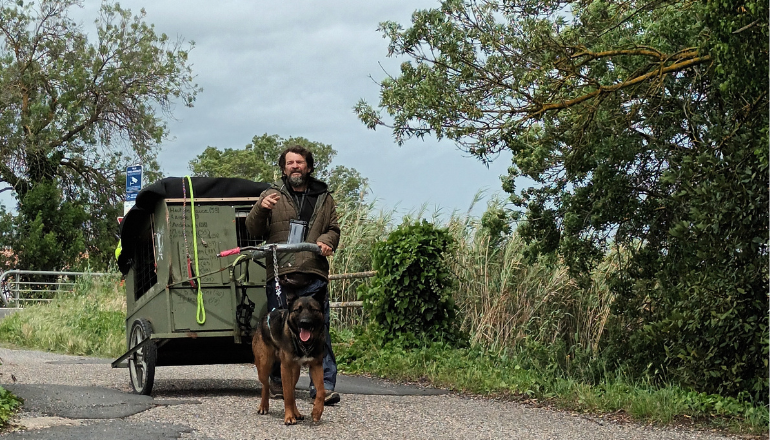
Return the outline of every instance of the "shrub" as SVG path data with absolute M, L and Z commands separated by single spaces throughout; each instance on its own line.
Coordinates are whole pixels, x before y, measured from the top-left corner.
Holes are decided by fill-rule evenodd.
M 0 388 L 0 428 L 6 425 L 16 410 L 20 407 L 21 403 L 22 403 L 20 399 L 8 391 L 1 387 Z
M 445 260 L 446 253 L 452 249 L 453 241 L 447 229 L 440 229 L 424 220 L 416 224 L 404 223 L 389 235 L 386 241 L 375 244 L 372 253 L 373 268 L 378 272 L 368 287 L 362 286 L 359 290 L 359 296 L 364 302 L 364 308 L 374 322 L 375 331 L 383 342 L 400 340 L 408 345 L 422 340 L 458 343 L 462 341 L 458 328 L 454 301 L 451 292 L 455 282 Z

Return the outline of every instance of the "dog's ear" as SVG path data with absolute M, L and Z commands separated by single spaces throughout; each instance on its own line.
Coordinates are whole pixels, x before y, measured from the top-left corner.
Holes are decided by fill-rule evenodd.
M 290 289 L 284 289 L 285 296 L 287 301 L 287 308 L 291 309 L 291 304 L 297 300 L 298 296 L 296 292 Z
M 322 308 L 326 299 L 326 293 L 325 288 L 321 290 L 316 292 L 311 295 L 312 298 L 317 301 Z

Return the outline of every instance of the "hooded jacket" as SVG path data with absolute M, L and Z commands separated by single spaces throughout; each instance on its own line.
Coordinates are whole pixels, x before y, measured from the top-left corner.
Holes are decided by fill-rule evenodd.
M 290 220 L 299 218 L 298 207 L 290 192 L 288 184 L 283 180 L 275 183 L 261 194 L 246 218 L 246 226 L 252 237 L 262 237 L 269 243 L 287 243 L 290 229 Z M 320 241 L 335 250 L 339 244 L 340 232 L 336 210 L 336 205 L 325 183 L 309 176 L 308 195 L 317 196 L 315 206 L 307 228 L 305 242 L 315 243 Z M 278 254 L 279 276 L 291 273 L 315 274 L 328 280 L 329 266 L 327 257 L 309 252 Z M 261 208 L 261 202 L 264 197 L 274 193 L 280 193 L 280 198 L 272 210 Z M 275 278 L 273 258 L 266 257 L 267 281 Z

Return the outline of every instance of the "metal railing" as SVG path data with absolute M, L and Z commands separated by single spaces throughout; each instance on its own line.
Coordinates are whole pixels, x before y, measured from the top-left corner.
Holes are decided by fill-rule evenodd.
M 372 277 L 376 275 L 376 271 L 369 271 L 367 272 L 362 272 L 342 274 L 330 275 L 329 277 L 329 281 L 339 280 L 360 279 Z M 348 308 L 359 308 L 363 306 L 363 301 L 344 301 L 342 302 L 330 302 L 329 304 L 330 308 L 335 308 L 339 309 Z
M 23 307 L 23 303 L 50 302 L 55 294 L 63 292 L 73 292 L 75 284 L 73 277 L 88 275 L 98 276 L 115 275 L 111 273 L 77 272 L 48 271 L 11 270 L 0 274 L 0 285 L 2 289 L 0 293 L 0 307 Z M 376 271 L 332 275 L 328 276 L 330 281 L 368 278 L 375 275 Z M 330 302 L 330 308 L 359 308 L 363 306 L 363 301 L 345 301 L 341 302 Z M 46 276 L 50 277 L 55 276 L 55 280 L 22 280 L 21 275 L 28 275 L 41 277 Z
M 0 306 L 22 308 L 26 303 L 47 302 L 52 301 L 55 295 L 64 292 L 73 292 L 75 284 L 74 277 L 85 276 L 116 276 L 113 273 L 48 271 L 12 270 L 0 274 Z

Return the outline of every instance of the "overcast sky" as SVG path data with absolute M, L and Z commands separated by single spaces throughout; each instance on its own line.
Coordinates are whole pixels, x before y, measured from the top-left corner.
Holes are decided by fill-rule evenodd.
M 511 156 L 501 156 L 488 167 L 459 150 L 452 142 L 412 139 L 399 148 L 388 129 L 368 130 L 356 117 L 353 107 L 361 97 L 374 105 L 378 103 L 379 89 L 376 83 L 389 73 L 396 76 L 401 59 L 387 58 L 387 42 L 377 30 L 379 22 L 391 20 L 408 27 L 413 11 L 439 6 L 438 0 L 382 0 L 374 1 L 346 0 L 223 1 L 199 0 L 123 0 L 119 3 L 137 13 L 144 7 L 157 32 L 196 42 L 190 57 L 197 84 L 204 89 L 191 109 L 178 104 L 169 125 L 172 139 L 165 143 L 159 156 L 161 166 L 166 176 L 181 176 L 189 173 L 188 162 L 209 146 L 220 148 L 243 148 L 255 135 L 276 134 L 282 137 L 300 136 L 331 145 L 338 153 L 332 164 L 354 168 L 370 181 L 371 196 L 382 210 L 397 208 L 400 213 L 415 210 L 427 202 L 429 214 L 440 208 L 445 214 L 457 210 L 465 213 L 479 189 L 487 195 L 472 213 L 480 216 L 492 194 L 502 194 L 499 176 L 506 173 Z M 100 1 L 88 0 L 81 12 L 88 30 L 96 16 Z

